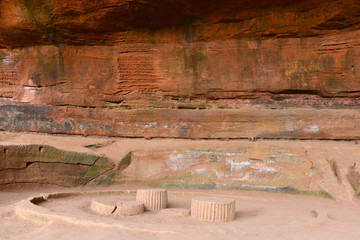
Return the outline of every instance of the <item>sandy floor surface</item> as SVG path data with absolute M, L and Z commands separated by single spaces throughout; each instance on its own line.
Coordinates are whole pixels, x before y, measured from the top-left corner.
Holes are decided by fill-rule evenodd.
M 202 222 L 190 217 L 176 216 L 159 211 L 153 212 L 146 212 L 141 215 L 121 217 L 103 216 L 93 213 L 90 209 L 91 199 L 103 200 L 107 198 L 111 200 L 115 198 L 122 200 L 135 200 L 135 194 L 128 194 L 108 196 L 75 196 L 49 200 L 39 205 L 56 214 L 100 222 L 98 226 L 89 226 L 79 225 L 63 220 L 56 220 L 46 224 L 42 224 L 29 220 L 25 220 L 16 215 L 14 210 L 17 202 L 29 196 L 35 196 L 45 192 L 66 191 L 79 191 L 136 189 L 135 186 L 125 186 L 117 185 L 106 188 L 93 188 L 88 187 L 78 188 L 49 188 L 29 190 L 5 190 L 0 193 L 0 239 L 131 239 L 218 239 L 222 238 L 233 239 L 334 239 L 360 239 L 360 205 L 358 201 L 338 203 L 334 200 L 303 196 L 274 193 L 220 190 L 169 190 L 169 208 L 190 208 L 191 198 L 201 196 L 218 196 L 236 199 L 236 217 L 233 222 L 223 223 L 214 223 Z M 102 223 L 117 223 L 130 227 L 134 230 L 128 230 L 105 227 Z

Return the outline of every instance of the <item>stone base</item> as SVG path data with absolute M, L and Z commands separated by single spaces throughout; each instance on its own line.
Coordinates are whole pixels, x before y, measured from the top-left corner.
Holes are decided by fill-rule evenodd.
M 140 214 L 144 212 L 144 204 L 139 202 L 133 201 L 130 201 L 126 202 L 118 202 L 116 205 L 117 208 L 116 209 L 114 213 L 113 213 L 114 215 L 129 216 Z
M 139 189 L 141 190 L 137 190 L 136 201 L 140 202 L 144 202 L 145 210 L 158 210 L 163 209 L 167 207 L 167 192 L 166 190 L 158 189 Z
M 93 199 L 90 206 L 91 210 L 97 213 L 104 215 L 111 215 L 114 211 L 116 207 L 115 205 L 109 205 L 101 203 Z
M 130 216 L 140 214 L 144 212 L 144 204 L 139 202 L 133 201 L 129 201 L 119 202 L 115 204 L 105 204 L 93 199 L 91 203 L 91 210 L 100 214 L 105 215 L 112 215 L 110 214 L 121 216 Z
M 191 210 L 191 216 L 202 221 L 215 222 L 228 222 L 234 220 L 235 216 L 235 200 L 231 199 L 224 198 L 210 197 L 204 197 L 200 198 L 196 198 L 192 199 Z

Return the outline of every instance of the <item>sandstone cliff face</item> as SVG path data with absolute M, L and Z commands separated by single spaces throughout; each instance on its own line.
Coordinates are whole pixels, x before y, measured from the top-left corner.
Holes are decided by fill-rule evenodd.
M 114 175 L 114 164 L 105 157 L 75 152 L 64 151 L 47 145 L 2 145 L 0 148 L 0 168 L 1 174 L 0 183 L 0 188 L 8 185 L 21 184 L 49 184 L 63 186 L 76 186 L 86 184 L 90 182 L 110 184 L 112 179 L 108 176 Z
M 53 133 L 138 137 L 217 138 L 358 139 L 360 135 L 358 111 L 360 92 L 360 4 L 358 0 L 319 1 L 315 0 L 241 1 L 214 1 L 172 0 L 161 1 L 133 0 L 81 1 L 1 0 L 0 8 L 0 129 L 8 131 L 29 131 Z

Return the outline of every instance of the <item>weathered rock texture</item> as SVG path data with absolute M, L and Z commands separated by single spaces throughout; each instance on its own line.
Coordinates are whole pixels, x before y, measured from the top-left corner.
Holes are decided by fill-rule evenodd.
M 350 183 L 354 189 L 357 197 L 360 198 L 360 171 L 359 167 L 355 162 L 352 167 L 350 169 L 349 174 L 348 172 L 347 177 Z
M 37 183 L 49 183 L 72 186 L 69 182 L 75 185 L 88 182 L 88 177 L 84 182 L 84 172 L 75 169 L 84 168 L 83 164 L 91 164 L 96 157 L 101 156 L 110 160 L 109 168 L 116 164 L 116 169 L 108 171 L 98 165 L 97 171 L 90 171 L 95 178 L 90 182 L 101 183 L 148 183 L 147 187 L 166 188 L 244 189 L 249 190 L 260 190 L 331 197 L 340 201 L 353 199 L 356 194 L 360 197 L 360 176 L 359 141 L 345 141 L 261 140 L 256 141 L 240 140 L 225 141 L 213 140 L 155 139 L 151 140 L 114 138 L 110 140 L 105 137 L 57 136 L 40 134 L 0 133 L 0 144 L 4 145 L 27 144 L 40 144 L 44 142 L 59 149 L 71 149 L 72 152 L 64 151 L 51 151 L 56 153 L 53 160 L 46 160 L 49 171 L 40 169 L 27 169 L 25 162 L 29 162 L 28 167 L 36 165 L 30 163 L 39 158 L 31 157 L 34 150 L 24 145 L 15 149 L 19 156 L 10 160 L 9 170 L 0 170 L 3 184 L 28 182 Z M 65 153 L 74 164 L 57 164 L 64 159 Z M 0 158 L 2 164 L 9 164 L 10 158 Z M 98 156 L 84 155 L 83 152 L 96 152 Z M 87 160 L 80 161 L 78 156 L 84 156 Z
M 324 168 L 329 167 L 328 165 L 322 166 L 321 161 L 314 161 L 307 156 L 307 152 L 294 150 L 293 148 L 267 146 L 260 143 L 253 146 L 240 146 L 236 148 L 194 149 L 153 150 L 149 151 L 133 151 L 120 163 L 119 170 L 121 171 L 116 179 L 118 181 L 144 181 L 151 182 L 154 186 L 182 188 L 198 188 L 213 189 L 217 188 L 240 189 L 249 189 L 298 193 L 301 191 L 308 191 L 312 194 L 330 196 L 322 188 L 322 183 L 327 176 L 324 172 Z
M 360 98 L 360 5 L 358 0 L 333 0 L 329 1 L 309 0 L 244 1 L 188 0 L 115 0 L 95 1 L 65 0 L 58 1 L 30 0 L 1 0 L 0 8 L 0 129 L 7 131 L 33 131 L 38 132 L 135 137 L 214 138 L 280 138 L 303 139 L 360 139 L 358 106 Z
M 114 169 L 114 164 L 105 157 L 74 152 L 63 151 L 50 146 L 42 145 L 35 145 L 11 146 L 0 146 L 0 188 L 10 184 L 53 184 L 63 186 L 76 186 L 86 184 L 92 181 L 98 182 L 110 183 L 113 175 L 111 170 Z
M 215 222 L 228 222 L 234 220 L 235 216 L 235 200 L 231 199 L 212 197 L 203 197 L 201 198 L 196 198 L 192 199 L 191 208 L 191 216 L 202 221 Z

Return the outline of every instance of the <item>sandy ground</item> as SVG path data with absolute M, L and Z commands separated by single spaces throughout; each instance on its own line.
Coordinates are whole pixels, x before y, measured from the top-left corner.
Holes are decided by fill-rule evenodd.
M 242 140 L 221 141 L 217 140 L 195 140 L 157 139 L 152 140 L 71 136 L 53 136 L 40 134 L 8 133 L 1 132 L 0 137 L 0 144 L 45 144 L 66 150 L 105 155 L 116 164 L 131 150 L 205 148 L 271 145 L 290 147 L 295 152 L 305 152 L 309 158 L 316 160 L 330 158 L 339 159 L 339 173 L 343 180 L 341 184 L 333 177 L 325 178 L 323 185 L 324 189 L 331 193 L 335 200 L 296 195 L 289 195 L 277 193 L 232 191 L 218 190 L 186 190 L 186 194 L 180 195 L 171 192 L 184 190 L 170 190 L 169 196 L 170 206 L 177 207 L 190 208 L 190 201 L 196 191 L 197 196 L 206 195 L 219 195 L 236 199 L 236 207 L 237 211 L 235 221 L 228 223 L 207 223 L 198 221 L 189 217 L 173 217 L 160 212 L 146 213 L 140 216 L 106 219 L 91 212 L 88 207 L 91 199 L 78 197 L 50 201 L 43 205 L 55 214 L 71 215 L 81 218 L 90 218 L 99 221 L 114 221 L 124 224 L 134 224 L 146 230 L 140 231 L 122 230 L 100 226 L 78 226 L 62 220 L 53 221 L 49 224 L 40 224 L 29 220 L 25 220 L 16 215 L 14 210 L 17 203 L 23 199 L 46 192 L 63 191 L 75 191 L 123 189 L 135 189 L 140 186 L 131 186 L 115 185 L 108 187 L 57 188 L 46 186 L 35 186 L 30 188 L 0 190 L 0 239 L 130 239 L 221 239 L 265 239 L 269 240 L 282 239 L 328 239 L 345 240 L 360 239 L 360 205 L 359 200 L 355 199 L 352 187 L 345 181 L 348 170 L 354 161 L 358 161 L 360 153 L 357 142 L 311 141 L 261 141 L 253 142 Z M 333 174 L 325 160 L 320 163 L 326 171 L 325 176 Z M 84 147 L 87 145 L 100 143 L 104 147 L 96 149 Z M 149 230 L 153 229 L 169 230 L 173 233 L 157 233 Z M 130 198 L 135 196 L 126 196 Z
M 62 220 L 55 220 L 48 224 L 42 224 L 22 219 L 14 213 L 15 204 L 28 196 L 39 195 L 44 192 L 65 191 L 83 191 L 105 189 L 84 187 L 67 189 L 51 188 L 32 190 L 8 190 L 0 192 L 0 239 L 131 239 L 218 239 L 222 238 L 229 239 L 328 239 L 360 239 L 360 204 L 356 201 L 352 202 L 340 203 L 333 200 L 302 196 L 276 193 L 232 191 L 218 190 L 169 190 L 169 207 L 184 208 L 190 209 L 191 198 L 201 196 L 221 196 L 236 199 L 236 217 L 233 222 L 223 223 L 212 223 L 202 222 L 190 217 L 173 216 L 160 211 L 154 212 L 147 212 L 141 215 L 122 217 L 102 216 L 92 212 L 89 207 L 91 199 L 117 198 L 121 200 L 131 200 L 135 199 L 135 194 L 129 194 L 100 197 L 88 196 L 76 196 L 50 200 L 39 205 L 48 209 L 54 214 L 92 220 L 101 222 L 117 222 L 126 226 L 136 227 L 140 230 L 127 230 L 105 227 L 101 224 L 97 226 L 81 226 Z M 128 186 L 117 185 L 106 188 L 106 190 L 130 189 Z

